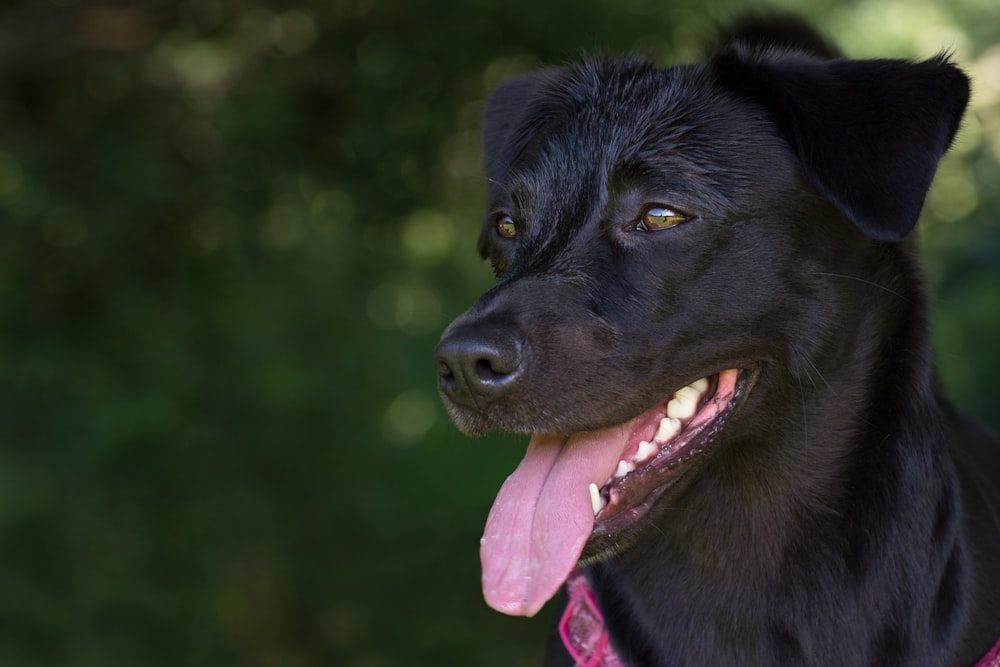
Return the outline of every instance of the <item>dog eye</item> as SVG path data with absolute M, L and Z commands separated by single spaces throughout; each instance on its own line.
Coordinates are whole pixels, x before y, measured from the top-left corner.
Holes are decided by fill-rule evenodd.
M 661 206 L 652 206 L 645 210 L 636 227 L 639 231 L 655 231 L 673 227 L 689 219 L 686 215 L 676 212 L 669 208 Z
M 517 233 L 516 225 L 513 219 L 510 215 L 502 214 L 497 216 L 496 225 L 497 233 L 504 238 L 514 238 Z

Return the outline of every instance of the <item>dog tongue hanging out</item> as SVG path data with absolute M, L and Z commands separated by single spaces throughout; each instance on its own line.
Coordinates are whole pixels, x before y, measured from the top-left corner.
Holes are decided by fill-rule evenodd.
M 481 545 L 484 596 L 489 605 L 508 614 L 532 616 L 578 571 L 607 645 L 596 652 L 563 633 L 567 652 L 550 655 L 550 663 L 657 665 L 971 665 L 988 653 L 1000 633 L 1000 445 L 962 418 L 937 392 L 920 270 L 911 234 L 938 163 L 959 126 L 969 92 L 966 77 L 943 57 L 924 62 L 846 60 L 803 24 L 785 19 L 747 21 L 731 31 L 706 63 L 661 70 L 635 60 L 596 60 L 512 79 L 492 94 L 484 118 L 484 150 L 490 202 L 478 247 L 497 272 L 498 284 L 446 330 L 435 354 L 442 398 L 458 427 L 473 436 L 497 429 L 532 434 L 523 461 L 503 484 L 490 511 Z M 562 618 L 574 621 L 572 600 Z
M 697 451 L 694 445 L 712 420 L 724 414 L 720 409 L 732 399 L 737 371 L 724 372 L 722 390 L 707 399 L 699 389 L 710 384 L 705 379 L 678 392 L 675 398 L 626 423 L 599 430 L 565 435 L 534 434 L 523 461 L 501 488 L 489 516 L 481 548 L 484 596 L 491 607 L 509 614 L 533 615 L 559 588 L 580 559 L 584 546 L 595 529 L 595 514 L 602 529 L 616 520 L 631 522 L 646 509 L 661 487 L 650 483 L 649 479 L 660 480 Z

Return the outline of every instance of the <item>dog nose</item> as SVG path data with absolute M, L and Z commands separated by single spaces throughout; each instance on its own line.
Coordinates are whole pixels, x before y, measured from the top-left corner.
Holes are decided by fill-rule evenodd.
M 493 327 L 461 327 L 447 333 L 436 349 L 435 362 L 440 387 L 445 394 L 455 402 L 466 407 L 480 408 L 498 399 L 511 390 L 522 374 L 522 358 L 523 344 L 520 337 L 509 331 L 501 331 Z

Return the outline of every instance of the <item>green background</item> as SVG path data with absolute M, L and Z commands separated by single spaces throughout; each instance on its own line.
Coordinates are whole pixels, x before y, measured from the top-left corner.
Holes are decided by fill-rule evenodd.
M 5 667 L 203 665 L 379 667 L 385 665 L 535 665 L 547 623 L 506 618 L 486 608 L 479 591 L 478 539 L 494 492 L 523 452 L 523 439 L 499 436 L 471 442 L 455 432 L 438 404 L 431 354 L 441 329 L 491 283 L 491 273 L 473 253 L 484 194 L 477 132 L 483 97 L 502 78 L 588 51 L 639 52 L 663 64 L 694 59 L 713 24 L 746 3 L 675 1 L 320 0 L 300 3 L 205 0 L 91 3 L 71 0 L 32 0 L 0 8 L 0 665 Z M 854 56 L 928 57 L 945 48 L 975 77 L 976 94 L 962 134 L 930 194 L 920 233 L 928 257 L 942 372 L 950 392 L 970 411 L 998 427 L 995 382 L 1000 366 L 1000 10 L 995 0 L 816 2 L 789 5 L 813 18 Z

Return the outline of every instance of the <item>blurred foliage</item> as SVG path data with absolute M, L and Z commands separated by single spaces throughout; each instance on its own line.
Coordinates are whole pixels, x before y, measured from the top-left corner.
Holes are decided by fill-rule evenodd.
M 0 8 L 0 666 L 159 665 L 537 665 L 546 623 L 505 618 L 485 608 L 479 593 L 478 539 L 493 493 L 520 457 L 522 442 L 500 436 L 470 443 L 453 431 L 438 405 L 430 356 L 440 330 L 491 282 L 472 249 L 483 195 L 477 134 L 482 100 L 489 88 L 507 76 L 594 50 L 637 51 L 662 63 L 695 58 L 714 21 L 747 3 L 702 0 L 597 2 L 450 0 L 182 1 L 102 2 L 32 0 Z M 995 426 L 1000 324 L 1000 17 L 995 0 L 872 0 L 843 3 L 817 0 L 786 4 L 814 18 L 855 55 L 925 56 L 947 48 L 977 80 L 972 111 L 954 152 L 944 163 L 921 226 L 935 290 L 937 339 L 945 382 L 961 404 Z

